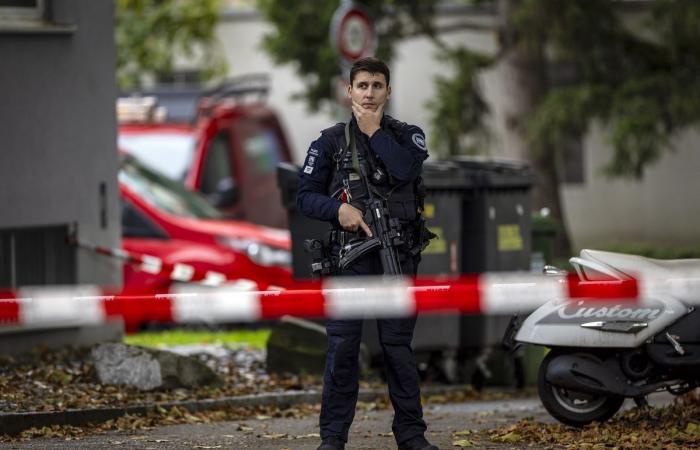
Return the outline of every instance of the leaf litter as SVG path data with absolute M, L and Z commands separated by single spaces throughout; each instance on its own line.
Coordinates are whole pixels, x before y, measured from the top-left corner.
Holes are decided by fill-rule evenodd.
M 580 429 L 560 424 L 539 423 L 530 419 L 523 419 L 511 425 L 483 431 L 492 442 L 521 446 L 534 446 L 538 448 L 555 447 L 573 449 L 583 448 L 596 449 L 677 449 L 700 448 L 700 396 L 698 390 L 677 398 L 671 405 L 657 408 L 651 407 L 634 408 L 618 414 L 605 423 L 593 423 Z
M 257 349 L 241 348 L 229 349 L 232 357 L 218 360 L 207 359 L 207 354 L 198 356 L 224 379 L 224 386 L 217 388 L 207 387 L 144 391 L 128 386 L 102 385 L 98 381 L 89 348 L 52 350 L 39 348 L 30 354 L 19 357 L 0 355 L 0 412 L 54 412 L 72 409 L 115 408 L 149 404 L 153 408 L 146 416 L 128 415 L 102 423 L 82 426 L 56 425 L 26 430 L 17 436 L 0 435 L 0 442 L 16 439 L 29 439 L 36 436 L 76 439 L 89 433 L 98 433 L 110 430 L 136 431 L 150 429 L 161 425 L 187 423 L 206 423 L 214 421 L 260 418 L 301 417 L 319 414 L 320 405 L 304 405 L 283 409 L 272 406 L 251 407 L 201 412 L 190 412 L 183 408 L 164 408 L 161 404 L 182 401 L 223 398 L 255 394 L 301 390 L 321 390 L 322 382 L 319 376 L 278 375 L 266 373 L 264 352 Z M 424 405 L 477 400 L 494 400 L 531 395 L 530 392 L 477 391 L 468 387 L 447 394 L 423 396 Z M 358 402 L 357 409 L 364 411 L 387 409 L 391 406 L 387 398 L 380 397 L 370 402 Z M 361 381 L 361 388 L 383 388 L 384 384 L 377 377 Z

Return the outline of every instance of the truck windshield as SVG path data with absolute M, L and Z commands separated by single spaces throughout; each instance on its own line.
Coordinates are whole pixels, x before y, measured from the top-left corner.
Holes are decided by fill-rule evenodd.
M 180 131 L 163 132 L 135 133 L 120 133 L 118 140 L 120 148 L 133 155 L 147 167 L 172 179 L 180 181 L 184 179 L 193 156 L 195 144 L 193 134 Z
M 176 216 L 205 219 L 222 219 L 223 215 L 206 201 L 202 196 L 188 190 L 178 182 L 172 180 L 158 173 L 147 168 L 138 162 L 133 156 L 123 155 L 119 175 L 119 181 L 125 184 L 127 188 L 138 195 L 145 201 L 158 208 Z

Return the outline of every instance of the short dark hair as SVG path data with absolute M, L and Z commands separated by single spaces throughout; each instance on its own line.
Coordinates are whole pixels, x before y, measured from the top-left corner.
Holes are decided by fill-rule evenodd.
M 384 62 L 377 58 L 373 57 L 365 57 L 355 62 L 352 67 L 350 73 L 350 84 L 353 84 L 356 74 L 363 71 L 369 72 L 371 74 L 384 74 L 387 86 L 388 86 L 390 81 L 390 72 L 388 66 Z

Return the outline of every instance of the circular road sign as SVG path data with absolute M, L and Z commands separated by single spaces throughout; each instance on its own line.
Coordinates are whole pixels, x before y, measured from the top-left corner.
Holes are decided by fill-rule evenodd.
M 352 2 L 342 2 L 334 14 L 331 26 L 331 40 L 334 47 L 343 60 L 347 63 L 352 63 L 364 57 L 372 55 L 376 49 L 377 41 L 376 34 L 373 21 L 365 11 Z

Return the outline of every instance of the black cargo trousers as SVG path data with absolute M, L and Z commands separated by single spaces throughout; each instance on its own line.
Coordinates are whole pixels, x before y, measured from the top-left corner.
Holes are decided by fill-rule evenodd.
M 362 320 L 329 320 L 326 324 L 328 346 L 326 360 L 320 418 L 320 434 L 322 439 L 333 436 L 347 442 L 349 429 L 354 418 L 359 386 L 359 368 L 358 361 L 362 330 Z M 390 399 L 395 412 L 392 428 L 397 443 L 402 443 L 414 437 L 423 435 L 426 430 L 420 399 L 419 380 L 415 359 L 411 345 L 416 318 L 377 319 L 379 341 L 383 350 Z M 380 260 L 376 252 L 358 260 L 350 269 L 343 272 L 340 276 L 378 275 L 383 273 Z M 415 276 L 419 259 L 405 255 L 401 260 L 402 273 L 408 276 Z M 336 245 L 331 250 L 337 255 L 340 246 Z

